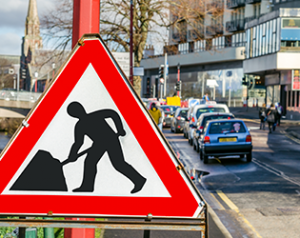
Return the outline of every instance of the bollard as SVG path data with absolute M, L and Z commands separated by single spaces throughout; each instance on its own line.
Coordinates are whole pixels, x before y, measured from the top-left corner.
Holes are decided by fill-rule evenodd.
M 55 237 L 54 234 L 54 228 L 45 228 L 43 229 L 44 231 L 44 238 L 54 238 Z M 49 217 L 48 217 L 44 217 L 44 219 L 53 219 Z
M 37 228 L 26 228 L 25 237 L 26 238 L 37 238 Z

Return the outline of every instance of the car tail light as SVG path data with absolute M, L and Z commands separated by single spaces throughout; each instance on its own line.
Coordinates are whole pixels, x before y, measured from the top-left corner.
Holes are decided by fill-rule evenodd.
M 180 128 L 180 125 L 178 125 L 178 128 Z
M 182 118 L 179 116 L 178 115 L 177 120 L 180 120 Z
M 205 136 L 204 141 L 204 143 L 210 143 L 210 137 L 209 136 Z
M 197 129 L 201 132 L 202 132 L 204 127 L 202 126 L 201 126 Z
M 192 122 L 195 122 L 194 116 L 192 119 Z
M 190 121 L 190 117 L 188 117 L 188 121 Z
M 252 140 L 251 135 L 247 135 L 246 140 L 246 142 L 252 142 Z
M 231 119 L 231 117 L 226 118 L 229 119 Z

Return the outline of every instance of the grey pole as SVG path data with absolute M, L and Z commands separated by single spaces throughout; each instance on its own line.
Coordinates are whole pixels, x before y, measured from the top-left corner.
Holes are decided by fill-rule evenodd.
M 166 93 L 167 83 L 167 53 L 165 53 L 164 68 L 164 97 L 166 97 Z

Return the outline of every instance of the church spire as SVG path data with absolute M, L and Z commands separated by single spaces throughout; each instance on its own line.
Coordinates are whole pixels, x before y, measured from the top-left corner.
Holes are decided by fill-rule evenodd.
M 40 35 L 40 23 L 38 15 L 37 7 L 37 3 L 36 0 L 29 0 L 28 12 L 27 14 L 25 26 L 25 32 L 23 48 L 25 56 L 27 56 L 29 49 L 33 55 L 35 50 L 43 47 L 42 44 L 42 38 Z M 34 57 L 33 58 L 32 62 L 34 63 L 35 62 Z
M 39 28 L 40 24 L 38 15 L 37 6 L 36 0 L 29 0 L 29 4 L 28 11 L 26 19 L 25 35 L 34 35 L 38 34 L 39 36 Z

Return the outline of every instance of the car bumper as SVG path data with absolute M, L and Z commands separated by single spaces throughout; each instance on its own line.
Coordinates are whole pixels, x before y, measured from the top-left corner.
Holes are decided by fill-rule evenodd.
M 241 145 L 204 145 L 202 150 L 204 154 L 212 156 L 223 156 L 232 155 L 249 154 L 252 150 L 252 144 L 245 144 Z

